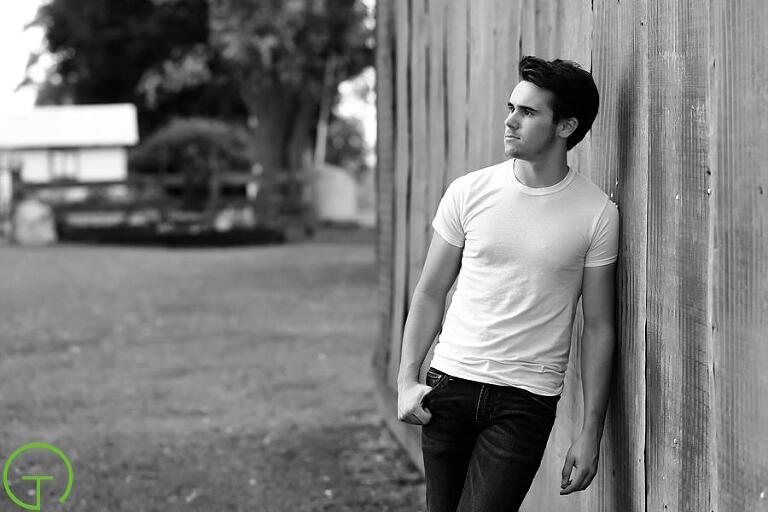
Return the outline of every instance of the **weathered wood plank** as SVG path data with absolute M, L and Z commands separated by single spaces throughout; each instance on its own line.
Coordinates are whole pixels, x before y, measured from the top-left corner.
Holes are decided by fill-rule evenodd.
M 448 105 L 447 116 L 447 123 L 449 127 L 448 138 L 448 182 L 466 173 L 467 169 L 467 117 L 468 57 L 467 50 L 468 26 L 468 0 L 450 0 L 447 5 L 446 20 L 446 39 L 445 43 L 446 53 L 449 57 L 446 62 L 446 73 L 447 79 L 445 86 Z
M 712 81 L 711 104 L 716 111 L 712 135 L 712 203 L 716 211 L 712 241 L 712 295 L 710 327 L 714 345 L 714 382 L 718 411 L 715 436 L 716 477 L 713 487 L 719 491 L 712 508 L 721 512 L 767 511 L 768 507 L 768 375 L 765 368 L 768 357 L 768 167 L 768 87 L 768 35 L 765 28 L 768 21 L 768 6 L 761 0 L 747 0 L 739 2 L 712 2 L 713 45 L 709 70 Z
M 532 55 L 536 55 L 537 50 L 536 47 L 536 0 L 519 0 L 521 7 L 521 20 L 520 24 L 521 28 L 519 44 L 519 53 L 521 56 Z
M 649 85 L 650 172 L 649 181 L 647 392 L 652 399 L 647 402 L 646 464 L 647 508 L 654 510 L 710 510 L 709 487 L 700 484 L 709 480 L 708 446 L 710 442 L 710 381 L 708 373 L 711 358 L 706 321 L 709 211 L 707 198 L 708 138 L 706 96 L 708 13 L 691 0 L 666 3 L 649 3 Z
M 537 0 L 534 4 L 535 31 L 534 36 L 534 54 L 539 57 L 549 60 L 553 59 L 559 56 L 554 53 L 555 49 L 554 45 L 556 32 L 555 25 L 558 0 Z
M 554 14 L 556 20 L 553 35 L 553 51 L 552 58 L 559 58 L 576 62 L 586 70 L 592 70 L 593 11 L 596 18 L 599 12 L 591 0 L 572 2 L 557 2 L 557 8 Z M 592 136 L 591 131 L 581 143 L 568 153 L 568 161 L 570 166 L 587 175 L 592 177 L 592 169 L 590 160 L 591 150 L 590 146 Z M 595 27 L 599 29 L 610 29 L 610 27 Z
M 412 296 L 421 272 L 426 253 L 426 245 L 431 229 L 428 218 L 431 213 L 427 203 L 430 167 L 429 162 L 430 127 L 428 121 L 428 87 L 427 75 L 429 59 L 427 55 L 429 51 L 428 42 L 430 27 L 426 0 L 410 0 L 411 10 L 411 24 L 410 71 L 411 75 L 410 106 L 412 132 L 411 137 L 411 150 L 409 212 L 409 244 L 408 301 Z
M 393 294 L 391 339 L 388 378 L 388 383 L 395 389 L 396 377 L 398 369 L 402 339 L 402 333 L 408 302 L 408 223 L 409 217 L 408 206 L 411 144 L 410 105 L 410 14 L 408 0 L 394 0 L 396 49 L 396 123 L 395 146 L 396 163 L 395 172 L 395 208 L 394 287 Z
M 489 157 L 490 161 L 500 161 L 505 159 L 503 138 L 504 124 L 507 114 L 506 103 L 514 87 L 519 80 L 518 74 L 520 27 L 520 3 L 507 0 L 494 0 L 494 15 L 492 24 L 493 36 L 493 65 L 490 71 L 491 81 L 491 94 L 489 99 L 491 115 L 490 153 Z
M 486 2 L 471 2 L 469 6 L 469 96 L 468 137 L 467 141 L 468 153 L 468 170 L 475 170 L 491 164 L 491 139 L 502 133 L 502 127 L 496 128 L 492 126 L 493 119 L 492 110 L 495 99 L 490 96 L 493 90 L 493 22 L 494 11 L 493 4 Z
M 395 154 L 395 99 L 394 94 L 395 68 L 393 4 L 389 2 L 378 2 L 376 6 L 376 61 L 377 77 L 376 86 L 377 132 L 376 203 L 377 217 L 376 256 L 378 283 L 379 313 L 379 340 L 375 348 L 372 362 L 376 379 L 382 382 L 386 382 L 392 330 L 392 313 L 394 265 L 393 254 L 395 246 L 394 234 Z
M 448 123 L 448 107 L 446 95 L 446 71 L 445 63 L 448 58 L 446 51 L 446 15 L 447 3 L 451 0 L 429 0 L 429 65 L 428 76 L 429 92 L 428 96 L 430 137 L 427 142 L 429 150 L 429 156 L 427 202 L 428 222 L 430 224 L 446 186 L 447 170 L 448 134 L 451 128 Z M 428 224 L 428 230 L 431 234 L 431 228 Z M 428 235 L 427 242 L 432 238 Z
M 621 216 L 620 256 L 617 268 L 617 342 L 612 390 L 601 452 L 601 465 L 593 488 L 585 495 L 584 510 L 604 512 L 614 511 L 645 512 L 645 415 L 646 405 L 645 382 L 646 361 L 645 350 L 647 257 L 648 147 L 648 74 L 646 1 L 615 3 L 609 0 L 599 0 L 594 3 L 592 70 L 601 95 L 601 108 L 590 138 L 591 178 L 619 205 Z

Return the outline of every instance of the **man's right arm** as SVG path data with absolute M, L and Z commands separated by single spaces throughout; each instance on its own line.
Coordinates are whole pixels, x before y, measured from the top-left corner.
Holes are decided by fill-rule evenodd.
M 414 292 L 404 329 L 398 380 L 398 416 L 401 421 L 416 424 L 426 424 L 431 417 L 430 413 L 421 406 L 422 400 L 431 388 L 418 382 L 420 368 L 432 343 L 440 328 L 445 308 L 446 296 L 456 278 L 460 267 L 463 248 L 448 243 L 436 232 L 432 239 L 421 275 Z

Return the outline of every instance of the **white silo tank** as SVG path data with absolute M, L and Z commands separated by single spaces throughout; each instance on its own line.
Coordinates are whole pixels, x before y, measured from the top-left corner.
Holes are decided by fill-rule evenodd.
M 358 185 L 352 174 L 341 167 L 325 164 L 315 170 L 314 183 L 314 193 L 316 213 L 320 221 L 344 223 L 357 223 L 357 193 Z

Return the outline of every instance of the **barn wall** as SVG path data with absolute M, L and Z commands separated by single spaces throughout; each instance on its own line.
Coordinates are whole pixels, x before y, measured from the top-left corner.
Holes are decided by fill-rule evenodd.
M 576 323 L 565 390 L 545 458 L 524 509 L 540 511 L 745 511 L 768 510 L 768 372 L 762 371 L 768 359 L 768 240 L 768 86 L 768 5 L 760 0 L 660 1 L 572 0 L 381 0 L 378 5 L 379 167 L 379 245 L 382 328 L 374 366 L 382 414 L 419 465 L 419 429 L 395 421 L 395 383 L 404 318 L 431 236 L 430 222 L 440 197 L 451 179 L 503 159 L 502 136 L 506 99 L 517 81 L 516 65 L 521 55 L 568 58 L 592 71 L 601 94 L 601 110 L 589 136 L 569 154 L 569 164 L 589 177 L 616 201 L 622 215 L 617 306 L 618 346 L 610 405 L 601 450 L 600 470 L 590 489 L 575 496 L 559 497 L 559 477 L 565 453 L 581 425 L 582 405 L 579 364 L 579 318 Z

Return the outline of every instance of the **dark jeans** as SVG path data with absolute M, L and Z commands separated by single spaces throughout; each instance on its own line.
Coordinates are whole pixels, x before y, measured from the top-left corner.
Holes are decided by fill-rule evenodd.
M 517 512 L 539 467 L 554 420 L 559 396 L 542 396 L 516 387 L 485 384 L 458 378 L 430 368 L 425 383 L 434 388 L 425 398 L 424 405 L 432 414 L 431 421 L 422 428 L 422 449 L 425 469 L 428 512 Z

